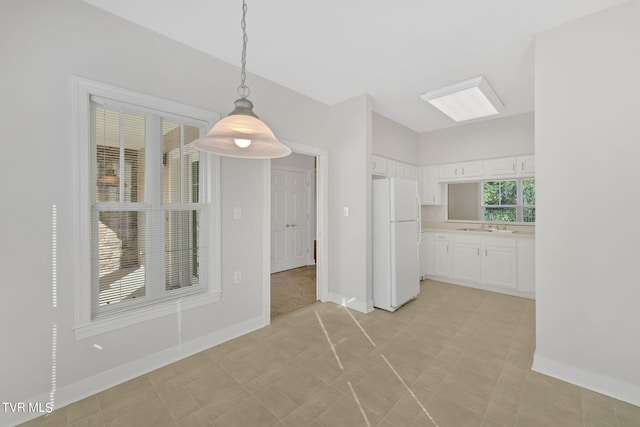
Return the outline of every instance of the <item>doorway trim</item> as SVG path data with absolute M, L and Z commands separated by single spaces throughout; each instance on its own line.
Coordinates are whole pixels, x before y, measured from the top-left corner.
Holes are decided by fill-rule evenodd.
M 308 145 L 285 139 L 279 140 L 297 153 L 316 157 L 316 225 L 317 229 L 316 268 L 316 279 L 317 299 L 323 302 L 328 301 L 328 185 L 328 150 L 323 148 Z M 263 172 L 264 176 L 263 201 L 266 214 L 263 218 L 263 322 L 265 326 L 270 324 L 271 296 L 270 297 L 271 247 L 271 161 L 267 159 L 264 163 Z

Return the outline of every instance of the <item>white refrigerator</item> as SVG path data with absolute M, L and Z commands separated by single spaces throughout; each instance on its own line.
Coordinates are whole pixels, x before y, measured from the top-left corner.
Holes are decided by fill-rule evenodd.
M 420 202 L 418 194 L 417 182 L 408 180 L 392 178 L 374 179 L 372 183 L 372 245 L 373 269 L 372 273 L 374 306 L 389 311 L 394 311 L 417 296 L 420 291 L 419 249 L 420 239 Z

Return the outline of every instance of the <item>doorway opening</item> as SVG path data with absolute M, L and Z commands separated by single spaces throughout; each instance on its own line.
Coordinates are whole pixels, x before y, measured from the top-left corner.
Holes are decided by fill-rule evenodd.
M 270 270 L 270 312 L 271 320 L 312 304 L 318 300 L 317 274 L 317 187 L 317 156 L 295 153 L 287 157 L 271 160 L 271 193 Z

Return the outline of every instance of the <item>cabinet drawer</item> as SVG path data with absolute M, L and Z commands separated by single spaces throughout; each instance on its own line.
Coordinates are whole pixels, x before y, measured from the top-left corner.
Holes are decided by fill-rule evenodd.
M 456 243 L 461 243 L 474 244 L 480 246 L 482 242 L 482 237 L 477 235 L 464 234 L 460 233 L 457 233 L 453 235 L 453 242 Z
M 499 247 L 508 248 L 516 248 L 517 244 L 517 239 L 510 237 L 494 237 L 486 236 L 484 239 L 484 245 L 487 246 Z

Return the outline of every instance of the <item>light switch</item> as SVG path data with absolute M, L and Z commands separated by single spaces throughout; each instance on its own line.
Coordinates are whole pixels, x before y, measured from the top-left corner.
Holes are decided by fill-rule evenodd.
M 237 284 L 241 283 L 242 279 L 242 271 L 235 271 L 234 274 L 234 284 Z
M 344 207 L 344 216 L 347 217 L 349 216 L 349 209 L 348 207 Z
M 242 211 L 240 207 L 235 207 L 233 211 L 233 219 L 236 220 L 240 220 L 242 216 Z

